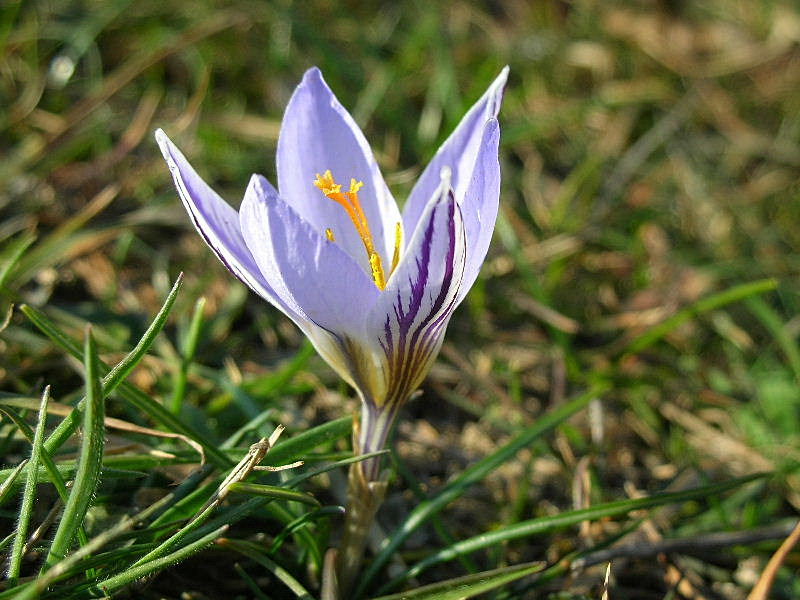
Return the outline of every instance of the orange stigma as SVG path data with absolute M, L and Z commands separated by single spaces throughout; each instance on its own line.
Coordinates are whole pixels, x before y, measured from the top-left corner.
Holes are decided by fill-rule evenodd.
M 358 191 L 363 187 L 364 183 L 351 178 L 349 191 L 342 192 L 342 186 L 336 183 L 330 170 L 326 170 L 323 175 L 317 174 L 314 185 L 323 192 L 325 196 L 341 205 L 347 213 L 354 225 L 363 243 L 368 257 L 373 279 L 377 287 L 382 291 L 386 286 L 386 277 L 381 256 L 375 249 L 373 236 L 370 229 L 369 224 L 358 197 Z M 396 233 L 396 244 L 392 264 L 392 272 L 396 266 L 399 258 L 402 237 L 402 226 L 398 222 Z M 334 241 L 333 231 L 326 229 L 326 236 L 330 241 Z

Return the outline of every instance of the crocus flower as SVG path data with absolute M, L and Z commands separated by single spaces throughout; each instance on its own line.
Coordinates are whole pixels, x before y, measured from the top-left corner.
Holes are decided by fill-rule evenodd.
M 256 293 L 287 315 L 310 339 L 321 356 L 355 389 L 363 402 L 358 450 L 363 453 L 382 449 L 399 407 L 422 381 L 439 351 L 450 317 L 473 284 L 487 251 L 498 211 L 500 176 L 498 157 L 499 129 L 497 118 L 508 69 L 504 69 L 443 144 L 414 187 L 401 213 L 381 174 L 373 154 L 360 128 L 330 90 L 317 68 L 311 68 L 296 89 L 285 112 L 277 148 L 277 190 L 262 176 L 253 174 L 238 213 L 207 185 L 161 129 L 155 135 L 173 176 L 177 190 L 199 233 L 229 270 Z M 377 478 L 377 460 L 368 467 L 367 480 Z

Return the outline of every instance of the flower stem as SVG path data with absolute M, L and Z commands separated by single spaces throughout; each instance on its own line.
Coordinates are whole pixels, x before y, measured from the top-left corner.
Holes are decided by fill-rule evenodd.
M 376 513 L 385 496 L 387 485 L 386 479 L 370 481 L 366 478 L 362 463 L 356 463 L 350 466 L 348 481 L 348 502 L 346 513 L 344 534 L 340 547 L 338 559 L 338 573 L 339 597 L 343 600 L 348 597 L 354 582 L 360 570 L 368 535 Z
M 377 511 L 384 499 L 388 483 L 386 475 L 381 473 L 381 457 L 375 457 L 351 465 L 348 476 L 348 497 L 345 521 L 345 528 L 338 555 L 338 590 L 340 600 L 347 599 L 360 570 L 369 533 Z M 357 454 L 361 455 L 382 450 L 394 423 L 398 406 L 393 404 L 379 408 L 373 403 L 362 398 L 361 420 L 354 427 L 354 448 Z

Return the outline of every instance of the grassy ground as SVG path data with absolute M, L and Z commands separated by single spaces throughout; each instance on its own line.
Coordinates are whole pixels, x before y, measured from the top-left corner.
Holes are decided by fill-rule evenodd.
M 791 2 L 715 0 L 704 2 L 397 2 L 378 7 L 356 2 L 30 1 L 0 5 L 0 455 L 4 464 L 0 532 L 8 562 L 19 564 L 17 585 L 31 581 L 59 537 L 106 541 L 70 564 L 50 592 L 22 586 L 33 597 L 86 598 L 105 580 L 108 592 L 136 598 L 316 598 L 321 552 L 338 536 L 345 471 L 338 467 L 300 482 L 305 473 L 346 459 L 353 398 L 287 320 L 236 283 L 205 247 L 181 207 L 151 133 L 163 126 L 224 197 L 237 204 L 253 171 L 274 179 L 274 153 L 283 108 L 305 69 L 316 64 L 368 135 L 395 196 L 402 199 L 435 149 L 505 63 L 512 70 L 503 110 L 501 215 L 482 277 L 452 321 L 445 346 L 419 397 L 406 407 L 395 435 L 391 492 L 377 520 L 393 549 L 379 554 L 364 582 L 368 598 L 485 570 L 541 560 L 545 569 L 493 591 L 494 598 L 599 598 L 610 559 L 610 598 L 745 598 L 795 521 L 800 504 L 800 348 L 798 173 L 800 154 L 800 16 Z M 273 464 L 304 458 L 309 466 L 260 479 L 295 497 L 232 495 L 208 516 L 190 521 L 195 533 L 164 545 L 206 501 L 247 446 L 282 422 L 287 442 Z M 796 551 L 778 571 L 771 598 L 800 597 Z M 471 544 L 457 560 L 432 560 L 436 553 L 490 530 L 497 535 L 492 545 Z M 73 479 L 85 506 L 60 518 L 58 485 Z M 146 332 L 180 272 L 186 273 L 161 333 Z M 94 409 L 72 413 L 84 436 L 68 436 L 62 409 L 84 397 Z M 44 465 L 51 454 L 61 471 L 9 470 L 28 457 Z M 49 384 L 51 417 L 36 427 L 40 395 Z M 50 435 L 59 425 L 64 439 L 31 445 L 25 434 Z M 33 540 L 28 549 L 17 547 L 21 513 Z M 209 466 L 197 474 L 198 451 L 179 433 L 203 445 Z M 125 422 L 103 433 L 102 412 Z M 134 526 L 119 519 L 156 506 Z M 89 322 L 101 364 L 83 337 Z M 14 580 L 0 586 L 0 598 L 13 597 Z M 148 353 L 126 357 L 141 338 Z M 121 360 L 125 369 L 94 383 Z

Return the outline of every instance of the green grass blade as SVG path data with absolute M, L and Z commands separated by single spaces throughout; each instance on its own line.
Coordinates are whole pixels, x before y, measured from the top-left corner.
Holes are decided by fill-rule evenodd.
M 169 316 L 183 281 L 183 273 L 180 273 L 160 309 L 138 342 L 127 356 L 110 370 L 103 380 L 103 391 L 106 395 L 111 393 L 131 372 L 146 354 L 158 334 L 163 328 Z
M 179 562 L 204 549 L 215 541 L 226 531 L 227 527 L 223 526 L 195 541 L 162 558 L 145 563 L 137 567 L 127 569 L 118 575 L 109 578 L 93 586 L 89 593 L 88 597 L 105 597 L 109 594 L 137 580 L 150 575 Z
M 399 546 L 419 527 L 439 512 L 448 504 L 463 494 L 468 487 L 484 479 L 487 475 L 513 457 L 522 449 L 528 446 L 571 416 L 586 407 L 591 400 L 603 394 L 607 389 L 606 384 L 599 384 L 544 416 L 494 453 L 482 459 L 467 469 L 430 499 L 417 505 L 401 526 L 389 536 L 389 542 L 383 547 L 361 579 L 361 584 L 355 594 L 356 598 L 363 594 L 370 582 Z
M 112 393 L 121 382 L 125 379 L 141 360 L 147 352 L 157 336 L 163 328 L 172 309 L 183 280 L 182 272 L 178 277 L 160 310 L 152 321 L 135 347 L 116 365 L 103 377 L 103 395 L 107 396 Z M 40 330 L 58 345 L 74 357 L 83 360 L 83 356 L 80 347 L 41 312 L 24 304 L 20 309 Z M 46 443 L 46 447 L 51 454 L 76 430 L 79 422 L 79 415 L 74 412 L 74 416 L 68 417 L 63 421 L 49 437 Z
M 180 414 L 185 394 L 188 374 L 189 369 L 194 359 L 202 330 L 204 321 L 204 309 L 206 300 L 202 297 L 197 300 L 187 334 L 183 345 L 181 362 L 175 377 L 175 382 L 172 396 L 170 400 L 170 411 L 178 416 Z
M 61 330 L 39 310 L 27 304 L 22 304 L 19 309 L 29 320 L 57 345 L 75 358 L 82 359 L 82 351 L 78 344 L 69 336 Z
M 9 560 L 9 564 L 7 576 L 9 580 L 14 581 L 19 577 L 25 544 L 36 494 L 36 488 L 38 480 L 38 468 L 42 451 L 47 414 L 47 407 L 49 400 L 49 387 L 46 387 L 42 395 L 37 423 L 32 442 L 31 456 L 19 512 L 16 534 Z
M 83 422 L 83 436 L 74 483 L 44 564 L 44 570 L 48 569 L 65 557 L 74 538 L 84 520 L 98 486 L 105 439 L 104 424 L 104 400 L 101 386 L 96 345 L 91 334 L 91 330 L 87 328 L 84 353 L 85 357 L 84 366 L 85 371 L 86 401 Z
M 344 417 L 323 424 L 303 432 L 277 444 L 269 452 L 262 464 L 278 465 L 289 463 L 307 456 L 314 448 L 334 441 L 351 434 L 352 426 L 352 417 Z M 282 487 L 291 488 L 310 478 L 336 468 L 347 465 L 362 458 L 354 457 L 304 471 L 299 475 L 288 480 Z M 172 520 L 180 520 L 186 517 L 184 504 L 192 500 L 187 499 L 166 512 L 157 519 L 157 523 L 168 522 Z M 244 454 L 243 450 L 241 455 L 237 458 L 225 457 L 231 466 Z M 198 496 L 195 500 L 197 507 L 205 503 L 206 499 Z M 380 452 L 369 456 L 380 456 L 384 452 Z M 212 491 L 216 487 L 212 485 Z
M 421 587 L 411 591 L 379 597 L 372 600 L 463 600 L 485 592 L 491 591 L 527 576 L 542 571 L 547 563 L 537 562 L 505 567 L 452 579 Z
M 3 254 L 3 263 L 0 267 L 0 291 L 6 286 L 11 275 L 28 248 L 35 242 L 36 236 L 31 233 L 26 233 L 13 242 L 7 250 Z
M 297 598 L 301 600 L 315 600 L 313 596 L 286 570 L 276 563 L 266 555 L 261 547 L 253 543 L 240 540 L 225 539 L 220 539 L 219 543 L 222 547 L 229 548 L 241 554 L 262 565 L 293 592 Z
M 244 482 L 238 482 L 230 485 L 228 489 L 232 492 L 281 500 L 298 502 L 304 504 L 316 507 L 322 506 L 319 501 L 309 494 L 281 487 L 269 485 Z
M 417 502 L 422 502 L 427 499 L 427 495 L 423 490 L 419 482 L 403 460 L 394 449 L 390 449 L 392 461 L 398 474 L 407 484 L 410 490 L 414 495 Z M 438 514 L 431 518 L 433 528 L 439 538 L 440 544 L 449 545 L 456 543 L 457 539 L 449 530 L 442 519 Z M 460 559 L 462 565 L 467 573 L 476 573 L 480 570 L 474 562 L 467 556 L 462 556 Z
M 120 469 L 103 467 L 100 472 L 101 479 L 143 479 L 148 476 L 148 472 L 125 469 Z M 77 465 L 73 460 L 63 464 L 59 463 L 56 465 L 60 478 L 66 481 L 74 479 L 77 469 Z M 40 465 L 38 470 L 40 483 L 55 483 L 47 469 Z M 16 469 L 8 469 L 2 471 L 1 477 L 4 478 L 11 476 Z M 21 482 L 17 481 L 13 484 L 12 489 L 17 490 L 21 489 L 25 485 Z M 20 474 L 27 474 L 27 461 L 25 461 L 25 465 Z
M 326 544 L 326 540 L 321 536 L 316 535 L 306 528 L 301 528 L 293 534 L 299 553 L 307 553 L 309 557 L 307 560 L 309 567 L 318 572 L 323 568 L 323 556 Z M 266 505 L 264 510 L 269 514 L 271 518 L 283 524 L 285 528 L 296 520 L 297 514 L 291 511 L 285 504 L 276 502 L 271 502 Z
M 290 383 L 298 373 L 305 369 L 312 357 L 316 355 L 316 351 L 311 343 L 307 340 L 305 340 L 295 355 L 287 365 L 278 372 L 243 383 L 249 393 L 260 398 L 274 397 Z
M 266 430 L 267 424 L 272 421 L 274 410 L 270 408 L 265 410 L 257 416 L 251 419 L 230 435 L 220 444 L 220 448 L 227 449 L 232 448 L 242 443 L 246 436 L 251 433 L 262 432 L 258 437 L 262 437 L 268 434 Z
M 794 374 L 797 381 L 800 382 L 800 349 L 788 331 L 786 326 L 777 312 L 772 309 L 762 298 L 755 296 L 746 299 L 745 303 L 749 310 L 756 316 L 775 339 L 783 352 Z
M 353 463 L 362 461 L 386 455 L 389 452 L 386 450 L 385 450 L 354 456 L 334 462 L 316 467 L 287 480 L 284 485 L 287 487 L 294 487 L 305 481 L 323 473 L 339 468 L 346 467 Z
M 462 555 L 519 538 L 540 534 L 592 520 L 626 514 L 632 511 L 652 508 L 669 504 L 674 504 L 713 496 L 735 488 L 765 476 L 761 473 L 698 488 L 635 499 L 623 500 L 597 505 L 589 508 L 566 512 L 557 515 L 528 520 L 482 534 L 457 543 L 428 557 L 388 584 L 385 589 L 391 589 L 405 581 L 415 577 L 433 565 L 455 559 Z
M 16 488 L 18 477 L 24 472 L 29 460 L 25 459 L 19 463 L 16 467 L 8 470 L 0 485 L 0 506 L 2 506 L 10 495 Z
M 327 506 L 307 512 L 299 516 L 291 522 L 287 523 L 283 530 L 275 537 L 268 551 L 269 555 L 273 556 L 278 552 L 285 541 L 288 537 L 305 528 L 319 519 L 334 516 L 340 517 L 344 515 L 344 507 L 338 506 Z
M 261 590 L 259 585 L 244 569 L 239 563 L 234 563 L 234 569 L 250 590 L 255 600 L 273 600 Z
M 33 600 L 39 598 L 41 591 L 37 589 L 36 581 L 31 581 L 0 592 L 0 600 Z
M 719 308 L 726 305 L 777 289 L 777 281 L 770 278 L 738 285 L 713 295 L 706 297 L 683 309 L 662 322 L 654 326 L 638 337 L 631 341 L 625 350 L 622 358 L 638 353 L 654 344 L 686 322 L 699 315 Z
M 66 503 L 69 493 L 67 489 L 65 481 L 60 472 L 58 467 L 49 453 L 43 450 L 40 454 L 40 459 L 46 470 L 49 477 L 49 482 L 53 483 L 62 501 Z M 6 407 L 1 407 L 0 412 L 12 420 L 24 436 L 33 444 L 35 435 L 28 425 L 18 414 Z M 5 480 L 7 470 L 0 470 L 0 479 Z M 4 502 L 2 497 L 0 497 L 0 507 Z M 36 476 L 41 480 L 41 475 Z M 30 472 L 26 469 L 26 474 Z M 0 403 L 4 403 L 1 399 Z

